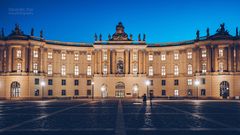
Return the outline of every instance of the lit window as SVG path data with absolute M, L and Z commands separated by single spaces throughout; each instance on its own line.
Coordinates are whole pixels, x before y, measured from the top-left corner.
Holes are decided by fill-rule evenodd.
M 61 75 L 65 76 L 66 74 L 66 65 L 62 65 L 61 70 Z
M 133 66 L 133 74 L 137 74 L 138 71 L 137 66 L 137 65 L 136 62 Z
M 87 60 L 90 61 L 91 61 L 91 55 L 89 54 L 87 54 Z
M 224 71 L 224 67 L 223 62 L 220 62 L 219 65 L 219 72 L 223 72 Z
M 166 60 L 166 54 L 164 53 L 162 54 L 161 55 L 161 60 L 164 61 Z
M 91 74 L 91 66 L 88 66 L 87 69 L 87 75 L 90 76 Z
M 153 55 L 151 54 L 149 54 L 149 61 L 153 61 Z
M 53 73 L 53 69 L 52 64 L 48 64 L 48 75 L 52 75 Z
M 174 75 L 177 75 L 175 76 L 179 75 L 179 69 L 178 65 L 174 65 Z
M 178 60 L 179 58 L 179 53 L 178 52 L 174 52 L 174 60 Z
M 52 59 L 53 57 L 53 53 L 52 52 L 48 52 L 48 59 Z
M 19 48 L 17 51 L 17 58 L 21 58 L 22 56 L 22 52 Z
M 105 63 L 103 66 L 103 74 L 106 75 L 107 73 L 107 65 Z
M 149 66 L 149 76 L 153 76 L 153 67 L 151 66 Z
M 80 54 L 76 53 L 74 55 L 74 60 L 77 61 L 79 60 L 79 55 Z
M 17 72 L 21 72 L 21 63 L 17 63 Z
M 187 54 L 187 59 L 192 59 L 192 51 L 188 51 Z
M 219 48 L 219 57 L 223 57 L 224 54 L 222 53 L 224 52 L 222 47 L 220 50 Z
M 33 51 L 33 56 L 34 58 L 38 58 L 38 51 L 36 50 Z
M 202 58 L 205 58 L 207 56 L 207 52 L 205 48 L 203 51 L 202 49 Z
M 75 66 L 74 69 L 74 75 L 77 76 L 79 75 L 79 66 Z
M 174 90 L 174 96 L 179 96 L 179 91 L 178 90 Z
M 203 63 L 202 66 L 202 73 L 206 73 L 206 63 Z
M 62 60 L 66 60 L 66 53 L 62 53 L 62 58 L 61 56 Z
M 133 55 L 133 61 L 137 61 L 138 57 L 137 52 L 134 52 Z
M 166 75 L 166 67 L 164 66 L 162 66 L 161 71 L 161 75 L 164 76 Z
M 192 79 L 187 79 L 187 85 L 192 85 L 193 81 L 192 83 Z
M 190 63 L 188 66 L 188 75 L 192 75 L 192 65 Z
M 107 61 L 107 51 L 103 51 L 103 61 Z
M 38 73 L 38 65 L 39 64 L 35 63 L 33 65 L 33 71 L 34 73 Z

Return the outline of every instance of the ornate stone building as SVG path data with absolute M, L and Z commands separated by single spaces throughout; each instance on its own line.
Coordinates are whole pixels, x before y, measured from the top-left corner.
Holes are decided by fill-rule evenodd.
M 200 98 L 237 98 L 240 94 L 240 58 L 239 54 L 240 40 L 237 29 L 235 36 L 230 35 L 223 24 L 219 28 L 214 35 L 210 35 L 208 28 L 205 36 L 200 38 L 200 31 L 196 32 L 196 39 L 187 41 L 171 43 L 149 44 L 145 42 L 145 36 L 138 35 L 138 40 L 133 40 L 133 36 L 125 33 L 123 23 L 119 23 L 116 27 L 116 31 L 113 35 L 109 35 L 107 40 L 102 40 L 102 35 L 99 36 L 95 35 L 95 42 L 92 44 L 82 43 L 64 42 L 44 40 L 42 30 L 39 37 L 35 36 L 33 28 L 30 35 L 25 35 L 17 24 L 10 35 L 4 36 L 3 29 L 0 38 L 0 97 L 4 99 L 39 98 L 74 97 L 137 97 L 141 96 L 145 93 L 148 95 L 152 94 L 156 97 L 171 98 L 179 97 Z

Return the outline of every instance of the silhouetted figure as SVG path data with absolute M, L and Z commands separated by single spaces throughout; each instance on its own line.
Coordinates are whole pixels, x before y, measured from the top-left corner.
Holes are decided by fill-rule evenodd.
M 143 103 L 146 104 L 147 97 L 145 93 L 143 96 Z

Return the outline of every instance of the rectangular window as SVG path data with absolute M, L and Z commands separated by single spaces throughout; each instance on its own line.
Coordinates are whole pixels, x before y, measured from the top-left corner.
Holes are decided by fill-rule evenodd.
M 219 62 L 219 72 L 223 72 L 224 71 L 224 67 L 223 62 Z
M 62 85 L 65 86 L 66 84 L 66 80 L 64 79 L 62 79 Z
M 149 66 L 149 76 L 153 76 L 153 67 L 151 66 Z
M 153 54 L 149 54 L 149 61 L 153 61 Z
M 136 62 L 133 66 L 133 74 L 135 74 L 136 75 L 138 71 L 137 65 Z
M 22 56 L 22 51 L 19 49 L 16 51 L 17 55 L 16 54 L 17 58 L 21 58 Z
M 48 59 L 52 59 L 53 57 L 53 53 L 52 52 L 48 52 Z
M 204 78 L 202 78 L 202 84 L 206 84 L 206 79 Z
M 206 89 L 201 89 L 201 96 L 206 96 Z
M 52 75 L 53 73 L 53 69 L 52 64 L 48 64 L 48 75 Z
M 164 76 L 166 75 L 166 70 L 165 66 L 162 66 L 161 69 L 161 75 Z
M 106 75 L 107 73 L 107 64 L 104 64 L 103 67 L 103 74 Z
M 162 86 L 166 86 L 166 80 L 162 80 Z
M 166 90 L 162 90 L 162 96 L 166 96 Z
M 36 50 L 33 51 L 33 56 L 34 58 L 38 58 L 38 51 Z
M 179 80 L 174 80 L 174 84 L 175 86 L 179 85 Z
M 178 65 L 174 65 L 174 75 L 177 76 L 179 75 L 179 69 Z
M 203 49 L 202 52 L 202 58 L 205 58 L 207 56 L 207 52 L 206 49 Z
M 107 51 L 105 51 L 107 50 L 103 51 L 103 61 L 107 61 Z
M 187 54 L 187 59 L 192 59 L 192 51 L 188 51 Z
M 219 51 L 219 57 L 223 57 L 224 53 L 224 49 L 222 48 L 220 48 Z
M 88 66 L 87 69 L 87 75 L 90 76 L 91 74 L 91 66 Z
M 62 65 L 61 70 L 61 75 L 64 76 L 66 75 L 66 65 Z
M 192 83 L 192 79 L 187 79 L 187 85 L 190 85 L 188 86 L 192 85 L 193 81 Z
M 39 81 L 40 83 L 39 78 L 35 78 L 34 84 L 37 85 L 39 85 Z
M 153 86 L 153 80 L 150 80 L 150 86 Z
M 91 54 L 87 54 L 87 61 L 91 61 Z
M 74 60 L 77 61 L 79 60 L 79 55 L 80 54 L 76 53 L 74 55 Z
M 79 85 L 79 80 L 74 80 L 74 85 L 77 86 Z
M 174 90 L 174 96 L 179 96 L 179 90 Z
M 61 56 L 62 54 L 61 58 L 62 60 L 66 60 L 66 53 L 62 53 Z
M 75 66 L 74 69 L 74 75 L 77 76 L 79 75 L 79 66 Z
M 62 96 L 66 96 L 66 90 L 62 90 Z
M 38 72 L 38 65 L 39 64 L 35 63 L 33 65 L 33 73 L 37 74 Z
M 87 80 L 87 85 L 90 86 L 91 84 L 91 80 Z
M 53 80 L 52 79 L 48 79 L 48 85 L 53 85 Z
M 91 96 L 91 90 L 87 90 L 87 96 Z
M 21 63 L 17 63 L 17 72 L 21 72 Z
M 179 58 L 179 52 L 174 52 L 174 60 L 178 60 Z
M 202 66 L 202 73 L 206 73 L 207 69 L 206 71 L 207 66 L 206 68 L 206 63 L 203 63 Z
M 188 75 L 192 75 L 192 65 L 190 63 L 188 66 L 188 73 L 187 71 Z
M 163 53 L 161 55 L 161 60 L 164 61 L 166 60 L 166 55 L 167 54 Z
M 133 55 L 133 61 L 137 61 L 138 60 L 138 56 L 137 52 L 134 52 Z
M 48 96 L 52 96 L 53 94 L 53 90 L 49 89 L 51 90 L 48 90 Z
M 79 94 L 79 90 L 75 90 L 74 93 L 75 96 L 78 96 Z

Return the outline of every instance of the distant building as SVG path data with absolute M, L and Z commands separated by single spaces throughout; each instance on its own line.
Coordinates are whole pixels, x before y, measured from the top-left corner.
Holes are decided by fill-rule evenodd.
M 214 35 L 209 35 L 209 28 L 205 37 L 200 37 L 200 31 L 196 32 L 196 39 L 187 41 L 171 43 L 149 44 L 145 41 L 146 36 L 138 34 L 138 40 L 133 40 L 133 36 L 125 33 L 123 23 L 119 23 L 116 27 L 116 31 L 113 35 L 109 35 L 107 40 L 102 40 L 102 35 L 98 36 L 95 33 L 95 42 L 92 44 L 82 43 L 64 42 L 45 40 L 42 31 L 39 37 L 35 36 L 33 28 L 30 35 L 25 35 L 17 24 L 11 35 L 5 36 L 1 33 L 0 44 L 0 97 L 4 99 L 38 98 L 73 97 L 140 97 L 145 93 L 148 95 L 152 94 L 156 97 L 187 97 L 210 98 L 233 98 L 240 95 L 240 40 L 237 29 L 236 36 L 229 35 L 223 23 Z

